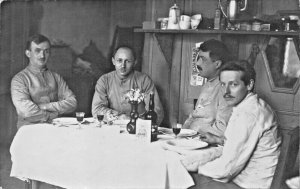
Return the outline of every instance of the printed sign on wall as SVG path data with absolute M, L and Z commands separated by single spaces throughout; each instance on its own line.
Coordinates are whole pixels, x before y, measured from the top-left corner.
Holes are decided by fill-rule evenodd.
M 195 46 L 192 51 L 192 67 L 191 74 L 190 85 L 195 86 L 201 86 L 206 82 L 206 78 L 205 78 L 201 76 L 200 77 L 199 71 L 197 67 L 197 65 L 196 63 L 198 58 L 198 54 L 200 46 L 203 42 L 198 42 L 200 43 L 196 43 Z

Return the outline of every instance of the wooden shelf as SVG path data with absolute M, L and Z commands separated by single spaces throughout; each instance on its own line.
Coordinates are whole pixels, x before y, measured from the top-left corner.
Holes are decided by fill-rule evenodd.
M 285 16 L 296 15 L 300 16 L 300 10 L 278 10 L 277 13 L 281 16 Z
M 194 30 L 190 29 L 184 30 L 170 30 L 152 29 L 148 29 L 136 28 L 135 27 L 134 32 L 151 33 L 170 34 L 215 34 L 238 35 L 261 35 L 280 36 L 292 36 L 299 37 L 299 31 L 294 32 L 274 31 L 247 31 L 237 30 L 233 31 L 229 30 L 214 30 L 200 29 Z

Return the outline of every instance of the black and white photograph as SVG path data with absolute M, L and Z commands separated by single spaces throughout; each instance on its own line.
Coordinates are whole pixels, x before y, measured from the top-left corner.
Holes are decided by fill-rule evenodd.
M 299 163 L 300 90 L 300 0 L 0 0 L 0 189 L 300 189 Z

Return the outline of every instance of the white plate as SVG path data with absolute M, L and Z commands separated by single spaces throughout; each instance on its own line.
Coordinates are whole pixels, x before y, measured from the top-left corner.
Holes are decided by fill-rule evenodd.
M 78 123 L 76 119 L 77 118 L 71 117 L 59 117 L 61 118 L 57 118 L 53 119 L 53 123 L 55 123 L 67 125 L 77 125 Z
M 176 140 L 177 139 L 173 140 L 166 141 L 166 144 L 171 146 L 186 150 L 192 150 L 206 147 L 207 145 L 208 147 L 208 143 L 207 143 L 203 141 L 198 140 L 194 140 L 190 139 L 191 140 L 183 139 L 178 139 Z
M 113 123 L 115 125 L 127 125 L 128 124 L 130 120 L 114 120 Z
M 299 189 L 300 187 L 300 180 L 298 175 L 297 177 L 293 177 L 293 178 L 286 180 L 286 184 L 290 187 L 288 188 L 295 189 Z
M 189 129 L 181 129 L 180 133 L 176 136 L 179 137 L 187 137 L 192 136 L 197 134 L 197 132 L 193 130 Z M 174 137 L 175 135 L 172 130 L 172 129 L 169 128 L 159 127 L 158 130 L 159 131 L 164 134 L 166 135 L 170 135 L 170 136 Z

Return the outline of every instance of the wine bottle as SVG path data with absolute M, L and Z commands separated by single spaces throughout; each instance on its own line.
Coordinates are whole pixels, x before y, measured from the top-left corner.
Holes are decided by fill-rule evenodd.
M 219 4 L 215 11 L 214 24 L 214 29 L 216 30 L 220 30 L 221 22 L 221 10 L 219 6 Z
M 154 98 L 154 94 L 152 91 L 150 94 L 149 107 L 149 109 L 147 113 L 145 115 L 145 119 L 147 120 L 151 120 L 151 141 L 156 141 L 157 139 L 158 126 L 157 123 L 157 114 L 154 109 L 155 107 Z

